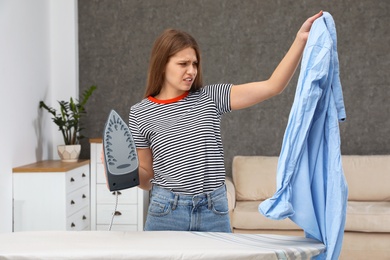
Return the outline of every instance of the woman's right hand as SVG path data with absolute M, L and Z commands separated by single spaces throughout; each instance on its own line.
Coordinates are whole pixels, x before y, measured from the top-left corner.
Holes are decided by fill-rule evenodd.
M 146 190 L 151 190 L 152 186 L 151 180 L 154 178 L 153 163 L 153 158 L 152 154 L 151 149 L 147 148 L 142 148 L 144 149 L 137 149 L 137 153 L 139 162 L 139 177 L 140 181 L 139 188 Z
M 101 154 L 101 163 L 104 164 L 105 164 L 104 155 L 104 151 L 102 147 Z
M 140 181 L 139 188 L 146 190 L 150 190 L 152 188 L 151 179 L 153 179 L 154 175 L 153 166 L 153 161 L 152 154 L 150 149 L 146 148 L 147 149 L 137 149 L 137 153 L 139 162 L 139 177 Z M 104 171 L 106 175 L 106 168 L 104 155 L 104 151 L 102 148 L 101 153 L 101 161 L 104 166 Z

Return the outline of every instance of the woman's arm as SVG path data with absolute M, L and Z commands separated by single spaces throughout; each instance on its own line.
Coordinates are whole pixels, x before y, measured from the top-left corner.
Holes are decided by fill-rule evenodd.
M 270 98 L 281 93 L 289 83 L 295 72 L 299 63 L 305 46 L 307 41 L 310 29 L 314 21 L 322 15 L 322 10 L 320 12 L 306 20 L 298 32 L 296 37 L 291 47 L 268 80 L 238 85 L 233 85 L 231 92 L 231 109 L 234 110 L 246 108 Z
M 139 162 L 139 175 L 140 183 L 138 187 L 145 190 L 150 190 L 152 187 L 151 180 L 154 176 L 153 165 L 153 160 L 152 153 L 150 148 L 145 148 L 141 149 L 137 149 L 137 153 Z

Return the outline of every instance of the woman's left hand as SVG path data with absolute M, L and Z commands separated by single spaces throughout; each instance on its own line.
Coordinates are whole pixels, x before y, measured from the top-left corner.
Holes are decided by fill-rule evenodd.
M 324 11 L 320 11 L 320 12 L 309 18 L 304 22 L 297 34 L 297 38 L 298 37 L 306 42 L 308 38 L 310 30 L 312 25 L 316 19 L 322 16 L 323 12 Z

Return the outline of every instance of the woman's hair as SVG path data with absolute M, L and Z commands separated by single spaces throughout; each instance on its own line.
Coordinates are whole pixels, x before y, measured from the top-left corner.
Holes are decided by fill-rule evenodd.
M 197 75 L 191 87 L 190 91 L 194 91 L 199 89 L 203 86 L 202 77 L 202 72 L 200 50 L 196 40 L 189 34 L 179 30 L 171 29 L 167 29 L 157 38 L 152 49 L 147 79 L 145 97 L 158 95 L 165 80 L 165 69 L 170 58 L 180 51 L 189 47 L 194 49 L 198 63 L 197 66 Z

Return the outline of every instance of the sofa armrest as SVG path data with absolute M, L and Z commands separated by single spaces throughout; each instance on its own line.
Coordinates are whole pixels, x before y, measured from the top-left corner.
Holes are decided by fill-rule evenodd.
M 226 177 L 225 181 L 227 192 L 227 196 L 228 202 L 229 212 L 232 212 L 235 207 L 236 201 L 235 188 L 233 183 L 232 178 L 228 177 Z

